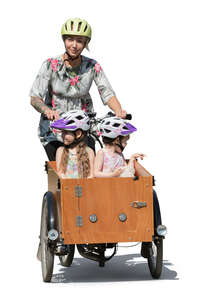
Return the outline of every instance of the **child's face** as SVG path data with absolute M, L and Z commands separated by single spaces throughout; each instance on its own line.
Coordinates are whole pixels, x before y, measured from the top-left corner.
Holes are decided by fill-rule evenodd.
M 124 148 L 125 148 L 130 137 L 130 135 L 128 135 L 121 138 L 121 143 Z M 122 152 L 120 148 L 121 147 L 116 146 L 116 151 L 118 152 Z
M 63 131 L 62 134 L 63 142 L 65 145 L 69 145 L 74 141 L 75 137 L 73 132 L 69 131 Z
M 82 131 L 78 129 L 78 131 L 77 129 L 74 133 L 74 131 L 70 131 L 64 130 L 62 133 L 63 142 L 65 145 L 69 145 L 74 142 L 75 138 L 79 139 L 81 137 L 82 133 Z
M 128 136 L 130 135 L 126 136 L 121 139 L 121 143 L 123 147 L 126 147 L 127 145 L 128 139 L 129 141 L 130 136 Z

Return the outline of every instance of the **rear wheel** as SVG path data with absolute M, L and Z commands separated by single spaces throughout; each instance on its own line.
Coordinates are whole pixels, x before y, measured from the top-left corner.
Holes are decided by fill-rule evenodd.
M 41 242 L 41 261 L 42 271 L 43 281 L 46 282 L 50 282 L 52 277 L 53 271 L 54 260 L 54 256 L 53 249 L 50 247 L 48 237 L 48 225 L 47 227 L 48 221 L 48 213 L 47 202 L 44 196 L 42 211 L 41 224 L 40 244 Z
M 69 253 L 67 255 L 59 256 L 59 258 L 61 265 L 67 267 L 71 266 L 74 256 L 75 249 L 75 245 L 68 245 Z
M 152 255 L 151 255 L 147 258 L 148 260 L 148 264 L 150 271 L 151 274 L 153 278 L 158 279 L 160 276 L 162 271 L 163 257 L 163 238 L 161 237 L 157 237 L 153 238 L 152 245 Z

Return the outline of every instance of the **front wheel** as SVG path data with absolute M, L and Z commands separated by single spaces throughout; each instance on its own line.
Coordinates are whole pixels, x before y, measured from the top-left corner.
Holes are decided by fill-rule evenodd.
M 152 255 L 151 255 L 147 258 L 148 260 L 148 264 L 150 271 L 151 274 L 153 278 L 158 279 L 160 276 L 162 271 L 163 257 L 163 238 L 161 237 L 157 237 L 157 236 L 153 238 L 152 245 Z
M 49 244 L 48 235 L 48 211 L 46 198 L 44 197 L 42 209 L 41 224 L 41 232 L 40 236 L 41 250 L 41 261 L 42 271 L 43 281 L 46 282 L 50 282 L 52 277 L 53 272 L 54 258 L 54 254 L 52 249 Z
M 74 256 L 75 249 L 75 245 L 68 245 L 69 251 L 69 253 L 67 255 L 59 256 L 59 259 L 62 266 L 66 267 L 70 267 L 72 263 Z

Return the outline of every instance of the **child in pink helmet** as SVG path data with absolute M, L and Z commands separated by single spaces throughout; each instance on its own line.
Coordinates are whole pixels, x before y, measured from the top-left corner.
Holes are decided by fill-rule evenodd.
M 56 121 L 51 124 L 51 128 L 61 131 L 62 138 L 64 145 L 58 148 L 56 154 L 56 164 L 58 173 L 61 178 L 92 178 L 93 176 L 94 153 L 92 149 L 88 147 L 84 141 L 88 130 L 90 126 L 90 122 L 89 118 L 87 114 L 81 110 L 73 110 L 66 113 L 63 118 Z
M 108 117 L 103 120 L 100 126 L 100 133 L 102 137 L 104 145 L 104 148 L 98 151 L 95 159 L 94 170 L 94 177 L 133 177 L 135 172 L 134 167 L 134 163 L 133 165 L 134 160 L 138 158 L 143 159 L 145 155 L 141 153 L 136 153 L 132 155 L 128 163 L 126 161 L 122 153 L 122 152 L 126 146 L 131 134 L 137 130 L 134 126 L 124 120 L 117 117 Z

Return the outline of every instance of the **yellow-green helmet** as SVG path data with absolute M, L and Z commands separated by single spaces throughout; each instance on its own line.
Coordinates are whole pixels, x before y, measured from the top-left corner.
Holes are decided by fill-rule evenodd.
M 73 35 L 84 36 L 88 38 L 90 41 L 91 37 L 91 33 L 92 33 L 91 27 L 87 22 L 86 20 L 78 18 L 70 18 L 64 23 L 62 27 L 61 32 L 62 37 L 65 35 Z

